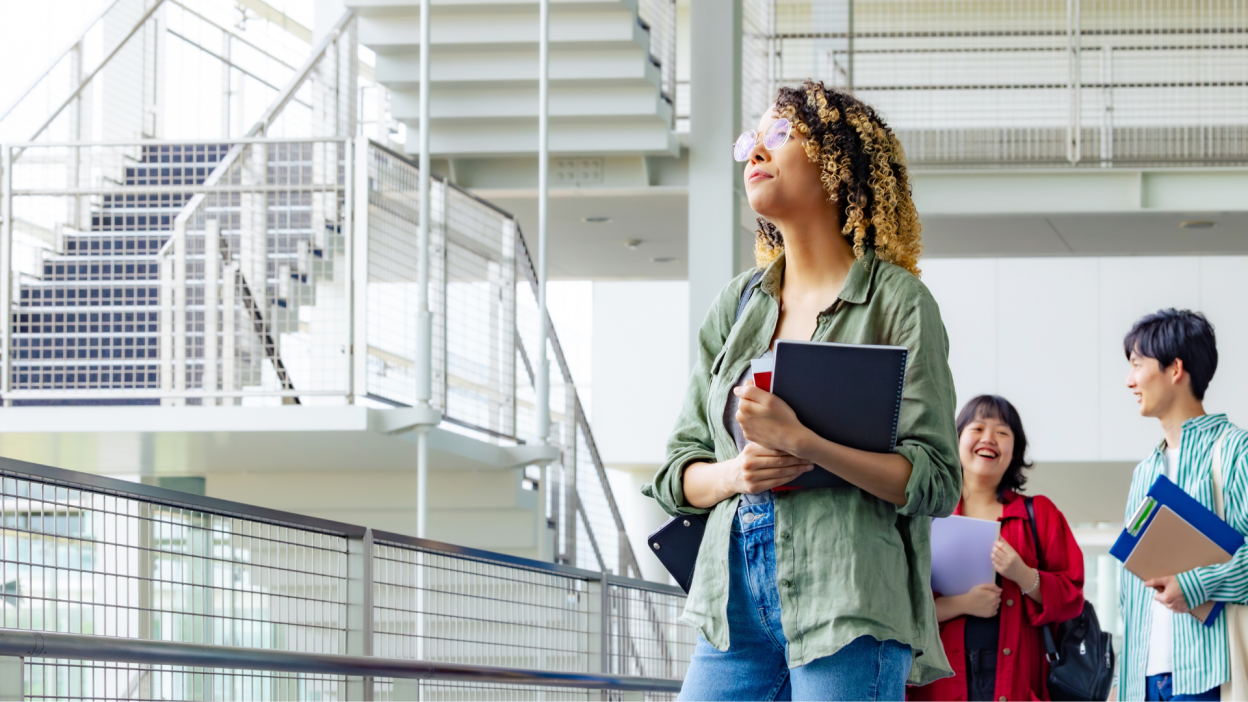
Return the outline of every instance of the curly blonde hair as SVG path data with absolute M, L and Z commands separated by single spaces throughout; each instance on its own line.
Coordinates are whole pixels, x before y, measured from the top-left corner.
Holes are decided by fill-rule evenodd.
M 903 149 L 893 133 L 875 111 L 848 93 L 826 87 L 822 82 L 806 81 L 801 88 L 780 88 L 774 106 L 777 113 L 791 122 L 794 129 L 807 138 L 803 145 L 809 159 L 821 167 L 821 181 L 831 200 L 839 206 L 843 223 L 842 233 L 853 246 L 855 256 L 861 259 L 867 246 L 873 247 L 879 258 L 919 275 L 918 261 L 922 252 L 920 223 L 911 195 Z M 774 224 L 759 217 L 755 248 L 756 263 L 762 268 L 774 261 L 783 250 L 783 237 Z

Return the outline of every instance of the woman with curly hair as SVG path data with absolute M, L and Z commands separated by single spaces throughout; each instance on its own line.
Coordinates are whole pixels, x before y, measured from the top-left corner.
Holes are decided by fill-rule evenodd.
M 744 133 L 736 144 L 736 159 L 745 162 L 744 185 L 751 207 L 761 216 L 756 248 L 758 268 L 736 278 L 719 294 L 698 334 L 696 362 L 682 411 L 668 443 L 667 460 L 644 490 L 670 514 L 709 515 L 683 618 L 700 633 L 680 699 L 901 700 L 907 683 L 921 685 L 952 674 L 941 645 L 930 587 L 930 518 L 953 512 L 961 489 L 948 344 L 936 302 L 918 277 L 920 231 L 900 144 L 876 112 L 844 92 L 809 81 L 799 89 L 783 88 L 755 131 Z M 782 400 L 754 386 L 748 372 L 751 360 L 768 355 L 778 339 L 906 346 L 910 352 L 894 452 L 867 453 L 827 441 L 803 426 Z M 805 471 L 827 468 L 853 487 L 777 490 Z M 828 368 L 829 373 L 855 373 L 854 368 Z

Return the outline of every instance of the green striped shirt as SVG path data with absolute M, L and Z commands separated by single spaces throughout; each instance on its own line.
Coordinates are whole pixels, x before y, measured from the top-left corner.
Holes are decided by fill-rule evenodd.
M 1174 665 L 1173 676 L 1173 694 L 1197 694 L 1219 686 L 1230 677 L 1229 661 L 1224 616 L 1219 616 L 1213 626 L 1205 627 L 1192 616 L 1183 615 L 1174 617 L 1173 636 Z M 1123 569 L 1120 582 L 1120 605 L 1125 624 L 1125 639 L 1118 666 L 1119 700 L 1145 700 L 1145 676 L 1154 591 L 1144 587 L 1140 578 Z M 1191 418 L 1182 424 L 1176 484 L 1212 511 L 1214 507 L 1211 461 L 1214 443 L 1229 424 L 1224 413 Z M 1248 600 L 1248 548 L 1241 548 L 1229 563 L 1197 569 L 1178 575 L 1179 584 L 1190 607 L 1212 600 L 1242 603 Z M 1241 533 L 1248 533 L 1248 433 L 1231 425 L 1221 454 L 1224 464 L 1224 496 L 1228 523 Z M 1124 522 L 1134 514 L 1158 476 L 1164 473 L 1166 444 L 1164 440 L 1150 456 L 1135 467 Z

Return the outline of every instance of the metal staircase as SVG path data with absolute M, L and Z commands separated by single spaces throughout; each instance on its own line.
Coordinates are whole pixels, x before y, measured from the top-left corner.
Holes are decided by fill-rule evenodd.
M 554 0 L 550 9 L 550 112 L 552 153 L 678 155 L 680 146 L 673 132 L 675 0 Z M 534 0 L 502 0 L 469 3 L 433 0 L 431 15 L 431 153 L 438 157 L 461 158 L 533 156 L 537 150 L 538 64 L 538 3 Z M 392 116 L 414 130 L 419 128 L 419 0 L 347 0 L 360 18 L 360 43 L 376 53 L 376 79 L 390 91 Z
M 409 469 L 412 429 L 424 425 L 431 434 L 431 538 L 639 578 L 639 570 L 551 321 L 537 311 L 532 263 L 515 217 L 441 179 L 435 179 L 432 240 L 435 346 L 433 415 L 413 407 L 415 238 L 419 171 L 410 160 L 360 135 L 356 17 L 348 12 L 302 64 L 273 59 L 268 68 L 289 77 L 247 131 L 166 140 L 147 130 L 161 121 L 110 121 L 119 138 L 93 142 L 80 102 L 99 101 L 125 118 L 133 104 L 161 104 L 149 93 L 123 91 L 126 65 L 109 62 L 161 50 L 163 26 L 200 36 L 204 47 L 243 40 L 210 19 L 215 0 L 121 0 L 90 30 L 121 38 L 79 84 L 35 87 L 38 105 L 53 105 L 32 138 L 3 144 L 0 291 L 15 289 L 1 387 L 0 452 L 6 456 L 57 463 L 64 468 L 108 472 L 111 464 L 142 472 L 207 475 L 208 493 L 401 532 L 411 527 L 402 515 L 375 506 L 410 503 L 413 495 L 378 492 L 357 469 Z M 529 365 L 538 324 L 546 324 L 558 371 L 552 389 L 553 447 L 537 445 L 533 378 L 515 370 Z M 273 476 L 291 470 L 310 471 L 296 490 L 239 493 L 234 475 Z M 368 502 L 374 508 L 355 512 L 312 503 L 318 489 L 336 505 Z M 222 67 L 234 77 L 262 72 L 240 60 Z M 550 461 L 544 486 L 525 466 Z M 30 106 L 21 102 L 12 113 L 32 124 Z M 149 83 L 159 61 L 138 62 Z M 24 409 L 59 404 L 56 415 Z M 343 476 L 336 487 L 315 476 Z M 134 454 L 115 446 L 150 446 Z M 301 410 L 269 409 L 296 403 Z

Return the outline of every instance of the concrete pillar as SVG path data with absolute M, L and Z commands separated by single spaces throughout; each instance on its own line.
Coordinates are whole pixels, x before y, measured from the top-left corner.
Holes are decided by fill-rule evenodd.
M 711 303 L 720 290 L 740 269 L 739 251 L 741 166 L 733 160 L 731 145 L 742 130 L 741 113 L 742 0 L 691 0 L 689 185 L 688 194 L 688 218 L 689 337 L 694 340 Z M 690 343 L 690 363 L 696 353 L 696 343 Z

